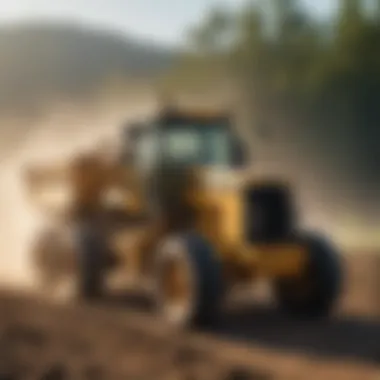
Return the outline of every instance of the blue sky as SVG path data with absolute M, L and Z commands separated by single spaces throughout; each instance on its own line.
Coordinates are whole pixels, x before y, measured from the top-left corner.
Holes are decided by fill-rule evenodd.
M 0 23 L 13 22 L 30 18 L 59 19 L 72 19 L 101 26 L 139 35 L 146 38 L 153 38 L 158 41 L 170 44 L 176 44 L 181 42 L 186 28 L 198 20 L 211 5 L 223 3 L 233 8 L 244 2 L 244 0 L 60 0 L 56 1 L 48 0 L 0 0 Z M 322 16 L 331 12 L 334 0 L 301 0 L 316 16 Z

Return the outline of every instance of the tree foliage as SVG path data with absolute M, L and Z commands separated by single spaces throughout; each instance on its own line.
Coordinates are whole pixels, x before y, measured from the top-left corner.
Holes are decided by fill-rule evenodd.
M 217 62 L 222 69 L 219 81 L 227 76 L 234 79 L 243 92 L 247 108 L 252 109 L 250 119 L 252 128 L 264 125 L 275 130 L 290 141 L 297 140 L 300 146 L 306 146 L 307 154 L 321 165 L 329 166 L 334 173 L 340 173 L 339 180 L 352 184 L 358 189 L 380 189 L 380 178 L 377 167 L 380 157 L 380 1 L 375 0 L 369 13 L 364 0 L 339 0 L 338 12 L 325 20 L 317 20 L 296 0 L 271 0 L 253 2 L 234 12 L 216 8 L 193 30 L 192 55 L 193 64 L 186 68 L 195 76 L 201 58 L 204 65 Z

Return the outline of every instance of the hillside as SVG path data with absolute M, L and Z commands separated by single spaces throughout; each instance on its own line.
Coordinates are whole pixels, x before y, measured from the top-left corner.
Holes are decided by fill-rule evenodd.
M 110 32 L 88 28 L 73 24 L 63 24 L 35 23 L 0 27 L 0 106 L 7 109 L 23 105 L 53 97 L 71 96 L 85 96 L 111 78 L 115 77 L 148 79 L 161 74 L 169 67 L 176 54 L 168 48 L 130 38 Z

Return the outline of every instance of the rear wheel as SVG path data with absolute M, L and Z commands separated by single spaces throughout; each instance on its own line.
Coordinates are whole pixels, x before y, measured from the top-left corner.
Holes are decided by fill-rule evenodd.
M 156 260 L 156 300 L 157 310 L 160 316 L 178 327 L 188 327 L 192 325 L 203 325 L 215 322 L 218 315 L 223 294 L 223 282 L 221 265 L 214 251 L 208 242 L 195 233 L 188 233 L 169 238 L 162 244 L 157 253 Z
M 103 294 L 104 286 L 104 273 L 108 265 L 107 261 L 110 256 L 108 250 L 106 239 L 98 228 L 91 223 L 87 223 L 71 227 L 57 226 L 49 227 L 40 233 L 33 247 L 32 254 L 33 263 L 36 270 L 38 291 L 43 296 L 55 301 L 64 302 L 76 299 L 93 299 L 98 298 Z
M 339 295 L 342 279 L 342 269 L 339 254 L 329 241 L 317 235 L 310 235 L 305 237 L 303 244 L 305 244 L 308 252 L 308 263 L 307 270 L 301 278 L 295 279 L 279 280 L 274 285 L 274 292 L 280 308 L 287 313 L 297 317 L 316 318 L 328 316 L 331 312 Z

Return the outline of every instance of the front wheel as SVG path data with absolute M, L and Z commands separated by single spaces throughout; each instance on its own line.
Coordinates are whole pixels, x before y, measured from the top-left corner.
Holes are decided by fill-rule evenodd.
M 197 234 L 193 233 L 185 233 L 165 240 L 157 252 L 156 261 L 156 304 L 159 315 L 172 324 L 181 328 L 213 323 L 218 315 L 223 293 L 223 281 L 221 264 L 213 248 L 207 241 Z
M 275 281 L 274 288 L 275 297 L 281 310 L 296 317 L 317 318 L 328 316 L 332 311 L 340 292 L 342 280 L 342 267 L 339 254 L 328 240 L 316 235 L 309 235 L 300 243 L 306 245 L 306 250 L 308 254 L 308 264 L 307 269 L 301 278 L 295 279 L 286 279 Z

